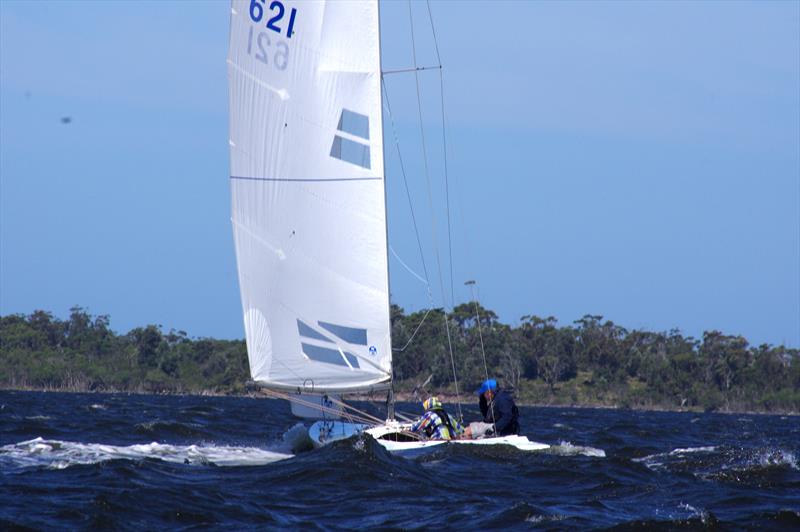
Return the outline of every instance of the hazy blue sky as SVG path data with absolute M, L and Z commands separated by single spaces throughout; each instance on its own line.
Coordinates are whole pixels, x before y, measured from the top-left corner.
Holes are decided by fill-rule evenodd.
M 467 299 L 463 280 L 477 278 L 482 302 L 511 324 L 525 314 L 553 315 L 566 324 L 586 313 L 600 314 L 628 328 L 664 330 L 676 327 L 695 337 L 710 329 L 745 335 L 753 342 L 800 344 L 800 2 L 642 2 L 432 3 L 444 67 L 453 209 L 456 302 Z M 229 8 L 228 2 L 25 2 L 0 1 L 0 314 L 46 309 L 64 317 L 75 303 L 109 315 L 117 331 L 152 322 L 196 336 L 243 337 L 243 332 L 229 214 L 226 57 Z M 437 280 L 423 176 L 413 75 L 387 76 L 390 100 L 421 226 L 429 272 Z M 413 269 L 422 270 L 393 142 L 386 143 L 391 246 Z M 387 2 L 381 6 L 385 70 L 412 64 L 407 3 Z M 441 183 L 442 156 L 437 73 L 421 74 L 426 132 L 433 176 Z M 427 305 L 426 288 L 391 258 L 392 299 L 410 311 Z M 413 6 L 420 65 L 436 62 L 424 3 Z M 444 217 L 442 187 L 438 185 L 436 221 L 443 242 Z M 432 289 L 441 306 L 438 279 Z

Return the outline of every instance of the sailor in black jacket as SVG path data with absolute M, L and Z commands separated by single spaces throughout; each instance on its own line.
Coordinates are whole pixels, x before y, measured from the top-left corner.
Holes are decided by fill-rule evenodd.
M 504 436 L 519 433 L 519 415 L 518 410 L 510 393 L 504 390 L 499 389 L 495 379 L 488 379 L 481 386 L 477 392 L 480 396 L 479 401 L 479 406 L 485 423 L 493 424 L 495 428 L 495 434 L 499 436 Z

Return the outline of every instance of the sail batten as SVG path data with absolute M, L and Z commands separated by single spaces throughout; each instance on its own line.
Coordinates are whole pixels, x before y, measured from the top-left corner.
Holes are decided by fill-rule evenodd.
M 228 62 L 230 118 L 230 178 L 232 223 L 251 377 L 258 383 L 275 389 L 344 392 L 386 388 L 391 379 L 391 358 L 382 129 L 378 13 L 376 0 L 357 2 L 257 2 L 233 0 Z

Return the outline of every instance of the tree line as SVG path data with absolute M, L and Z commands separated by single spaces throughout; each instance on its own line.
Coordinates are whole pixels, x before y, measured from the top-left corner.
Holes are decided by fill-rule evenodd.
M 487 375 L 498 378 L 503 386 L 513 389 L 520 401 L 562 405 L 599 405 L 646 408 L 800 412 L 800 349 L 769 345 L 751 346 L 745 338 L 707 330 L 700 339 L 682 335 L 677 329 L 661 332 L 627 329 L 597 315 L 586 315 L 568 325 L 560 325 L 554 317 L 524 316 L 517 327 L 501 323 L 494 312 L 474 302 L 459 305 L 448 313 L 440 309 L 427 309 L 407 314 L 397 305 L 391 307 L 395 391 L 402 392 L 456 394 L 456 387 L 464 400 Z M 189 393 L 241 393 L 247 390 L 249 371 L 245 341 L 189 337 L 185 331 L 164 331 L 160 325 L 146 325 L 120 335 L 111 330 L 109 315 L 91 315 L 85 308 L 73 307 L 65 321 L 46 311 L 0 316 L 0 387 L 8 388 Z
M 17 314 L 0 317 L 0 387 L 84 391 L 116 391 L 198 393 L 206 391 L 228 393 L 243 392 L 249 373 L 245 343 L 240 340 L 218 340 L 210 338 L 190 338 L 185 331 L 171 330 L 165 333 L 160 325 L 149 325 L 132 329 L 126 334 L 117 334 L 111 329 L 109 315 L 92 316 L 82 307 L 73 307 L 67 320 L 58 319 L 49 312 L 38 310 L 28 316 Z

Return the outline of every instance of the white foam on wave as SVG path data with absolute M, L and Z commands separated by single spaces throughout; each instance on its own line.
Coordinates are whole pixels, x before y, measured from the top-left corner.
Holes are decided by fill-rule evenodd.
M 570 442 L 566 441 L 561 441 L 558 446 L 550 446 L 550 453 L 565 456 L 571 456 L 580 455 L 592 457 L 606 457 L 604 450 L 587 446 L 574 445 Z
M 704 446 L 700 447 L 676 448 L 668 452 L 654 454 L 632 459 L 632 462 L 643 463 L 648 467 L 652 469 L 657 469 L 664 466 L 663 459 L 672 456 L 678 456 L 686 454 L 699 453 L 709 453 L 717 450 L 717 446 Z
M 663 460 L 672 453 L 656 453 L 658 454 L 647 455 L 642 457 L 636 458 L 632 458 L 631 460 L 636 463 L 641 463 L 645 465 L 648 469 L 653 470 L 661 470 L 666 467 Z
M 534 524 L 543 524 L 547 522 L 566 520 L 566 516 L 557 514 L 552 515 L 531 515 L 526 518 L 525 521 L 526 522 Z
M 704 446 L 700 447 L 676 448 L 668 453 L 669 455 L 686 454 L 691 453 L 708 452 L 712 452 L 716 451 L 717 447 L 715 446 Z
M 213 464 L 219 466 L 254 466 L 267 464 L 292 457 L 292 455 L 251 447 L 245 447 L 193 445 L 185 446 L 155 443 L 121 446 L 53 440 L 46 440 L 39 437 L 35 439 L 0 447 L 0 467 L 45 467 L 53 469 L 63 469 L 70 466 L 92 464 L 115 459 L 139 460 L 153 458 L 169 462 L 191 464 Z
M 703 524 L 708 524 L 709 522 L 710 514 L 705 510 L 701 508 L 699 509 L 687 503 L 679 503 L 679 509 L 683 510 L 689 513 L 688 517 L 700 519 Z
M 676 448 L 669 452 L 659 453 L 631 459 L 635 462 L 642 463 L 651 470 L 662 470 L 669 467 L 682 467 L 689 464 L 696 470 L 694 474 L 704 478 L 726 472 L 745 472 L 755 469 L 773 467 L 787 467 L 799 471 L 797 456 L 793 452 L 782 449 L 766 448 L 721 450 L 716 446 L 704 446 L 700 447 Z M 716 453 L 722 454 L 711 458 L 691 457 L 687 455 L 701 453 Z
M 312 449 L 313 445 L 308 434 L 308 429 L 301 423 L 297 423 L 282 435 L 281 442 L 273 446 L 273 449 L 280 452 L 287 452 L 296 453 Z
M 754 461 L 763 467 L 780 466 L 787 466 L 792 469 L 796 470 L 800 469 L 795 454 L 790 451 L 785 451 L 781 449 L 776 450 L 764 450 L 757 454 Z

